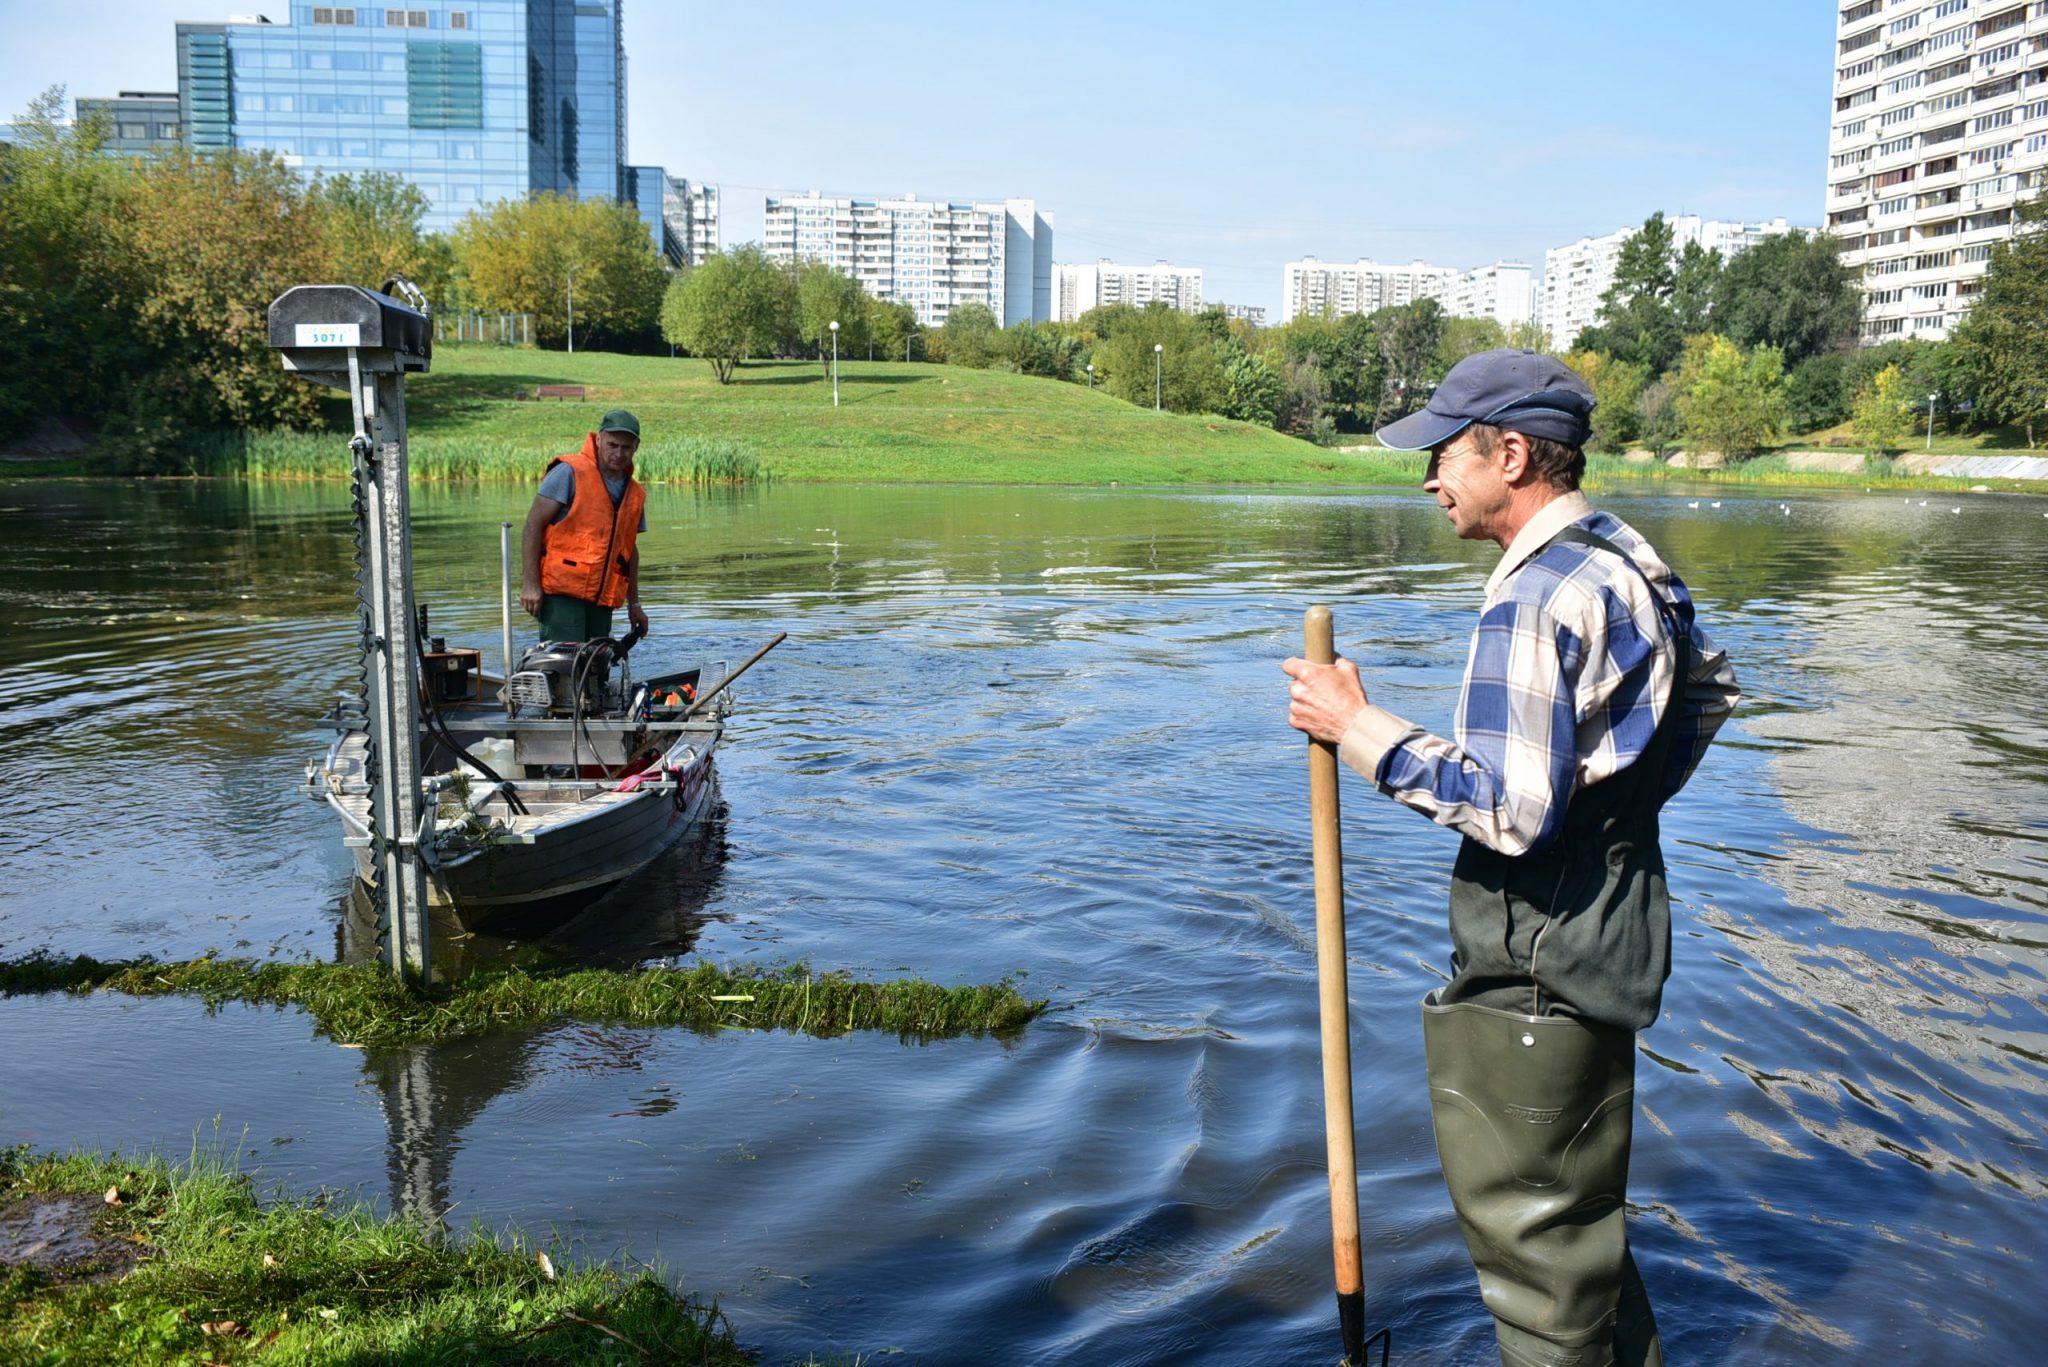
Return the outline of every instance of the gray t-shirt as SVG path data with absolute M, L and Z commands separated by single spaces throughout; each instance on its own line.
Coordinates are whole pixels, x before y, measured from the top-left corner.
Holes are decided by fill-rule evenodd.
M 575 496 L 575 470 L 567 461 L 559 461 L 548 469 L 538 490 L 539 495 L 559 502 L 562 507 L 551 521 L 551 525 L 558 523 L 566 517 Z M 615 509 L 623 497 L 627 483 L 627 476 L 621 476 L 616 480 L 600 470 Z M 646 532 L 644 508 L 639 521 L 638 532 Z

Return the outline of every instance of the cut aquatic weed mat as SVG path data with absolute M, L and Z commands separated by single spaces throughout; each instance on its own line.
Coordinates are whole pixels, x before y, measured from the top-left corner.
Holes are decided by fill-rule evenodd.
M 548 973 L 515 969 L 475 975 L 452 984 L 417 989 L 373 966 L 266 962 L 208 957 L 184 962 L 67 960 L 36 956 L 0 962 L 0 994 L 111 991 L 136 996 L 197 996 L 213 1006 L 234 1002 L 300 1006 L 312 1016 L 318 1029 L 342 1043 L 377 1047 L 414 1045 L 560 1019 L 648 1026 L 680 1026 L 707 1033 L 725 1029 L 785 1030 L 825 1037 L 870 1029 L 921 1040 L 1017 1030 L 1046 1009 L 1047 1001 L 1025 999 L 1010 982 L 948 988 L 914 979 L 864 983 L 839 973 L 813 974 L 806 966 L 728 970 L 706 963 L 691 969 L 651 968 L 637 972 L 594 969 Z
M 198 1151 L 183 1165 L 82 1154 L 59 1158 L 0 1148 L 0 1212 L 31 1210 L 78 1225 L 64 1259 L 26 1256 L 0 1265 L 0 1361 L 31 1363 L 557 1363 L 680 1362 L 725 1367 L 748 1363 L 718 1308 L 677 1295 L 660 1276 L 558 1262 L 514 1231 L 496 1236 L 480 1228 L 451 1241 L 437 1227 L 330 1198 L 259 1200 L 250 1179 L 218 1151 Z

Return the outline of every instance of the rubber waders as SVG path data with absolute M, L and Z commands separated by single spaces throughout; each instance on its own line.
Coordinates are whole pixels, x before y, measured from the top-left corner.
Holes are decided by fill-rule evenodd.
M 1626 1243 L 1623 1208 L 1632 1132 L 1634 1053 L 1632 1032 L 1562 1016 L 1532 1017 L 1471 1004 L 1437 1005 L 1434 995 L 1423 1003 L 1423 1030 L 1433 1118 L 1440 1161 L 1507 1367 L 1660 1367 L 1663 1358 L 1650 1306 Z

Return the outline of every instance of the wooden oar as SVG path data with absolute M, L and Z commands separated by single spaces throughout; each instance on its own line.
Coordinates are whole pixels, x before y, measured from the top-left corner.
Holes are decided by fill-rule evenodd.
M 1338 787 L 1337 746 L 1309 738 L 1310 807 L 1316 911 L 1316 932 L 1326 1139 L 1331 1204 L 1333 1257 L 1340 1328 L 1347 1361 L 1362 1365 L 1364 1354 L 1364 1298 L 1352 1100 Z M 1305 616 L 1305 659 L 1318 665 L 1335 662 L 1331 609 L 1321 604 L 1309 607 Z

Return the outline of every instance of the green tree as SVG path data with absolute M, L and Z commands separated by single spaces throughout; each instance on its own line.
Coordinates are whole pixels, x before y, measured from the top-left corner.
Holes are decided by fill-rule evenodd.
M 1874 377 L 1870 386 L 1857 394 L 1852 405 L 1852 426 L 1857 436 L 1869 449 L 1871 454 L 1879 454 L 1898 446 L 1913 424 L 1914 412 L 1906 378 L 1898 365 L 1894 364 L 1886 367 Z
M 1785 391 L 1787 428 L 1795 432 L 1812 432 L 1837 425 L 1849 417 L 1849 395 L 1846 388 L 1850 357 L 1841 351 L 1808 356 L 1789 370 Z
M 1399 315 L 1401 310 L 1388 308 L 1369 314 L 1350 314 L 1309 327 L 1300 339 L 1309 344 L 1301 353 L 1317 361 L 1332 430 L 1364 432 L 1371 428 L 1387 373 L 1382 344 L 1384 332 Z
M 1621 246 L 1613 282 L 1603 294 L 1594 326 L 1574 342 L 1574 351 L 1600 351 L 1637 366 L 1649 374 L 1661 374 L 1679 357 L 1685 338 L 1673 303 L 1678 281 L 1674 231 L 1660 212 L 1652 214 Z M 1705 269 L 1696 259 L 1695 276 Z
M 968 302 L 953 306 L 937 335 L 939 358 L 947 364 L 980 369 L 987 368 L 1001 355 L 1000 330 L 993 310 L 980 302 Z
M 822 364 L 829 364 L 833 321 L 839 323 L 837 347 L 842 358 L 865 353 L 868 346 L 868 297 L 857 281 L 843 271 L 819 262 L 806 262 L 799 268 L 797 278 L 797 331 L 800 340 L 814 348 Z
M 1107 305 L 1101 305 L 1082 313 L 1077 321 L 1077 327 L 1084 333 L 1091 334 L 1099 340 L 1108 340 L 1118 328 L 1139 315 L 1139 310 L 1130 304 L 1118 303 Z
M 1221 411 L 1225 416 L 1269 427 L 1274 427 L 1285 396 L 1285 386 L 1282 378 L 1262 356 L 1249 352 L 1233 338 L 1221 349 L 1224 389 Z
M 268 343 L 267 315 L 270 302 L 288 287 L 319 279 L 327 270 L 326 246 L 298 175 L 273 154 L 259 152 L 192 153 L 177 149 L 140 164 L 122 208 L 121 244 L 138 285 L 134 326 L 142 349 L 136 371 L 110 400 L 114 408 L 103 434 L 121 466 L 142 472 L 173 468 L 192 433 L 202 429 L 310 426 L 318 416 L 318 389 L 283 369 Z
M 1574 352 L 1564 358 L 1565 362 L 1585 380 L 1594 393 L 1596 405 L 1593 415 L 1593 433 L 1589 445 L 1597 451 L 1616 453 L 1627 450 L 1640 434 L 1639 399 L 1651 379 L 1640 367 L 1596 352 Z
M 713 254 L 672 281 L 663 299 L 660 317 L 663 337 L 694 356 L 708 361 L 719 384 L 729 384 L 738 365 L 746 359 L 771 353 L 777 341 L 780 273 L 757 246 L 748 243 L 732 251 Z
M 40 414 L 83 414 L 98 406 L 100 395 L 118 393 L 138 362 L 134 309 L 139 282 L 120 240 L 124 222 L 123 205 L 136 172 L 132 164 L 102 155 L 105 121 L 89 118 L 66 129 L 64 88 L 50 87 L 16 121 L 12 146 L 0 146 L 0 332 L 8 341 L 7 363 L 0 367 L 0 436 L 23 429 Z
M 1683 434 L 1683 421 L 1679 414 L 1674 385 L 1660 378 L 1646 385 L 1636 401 L 1637 441 L 1645 448 L 1661 458 L 1677 445 Z
M 1838 239 L 1831 233 L 1794 231 L 1769 237 L 1735 256 L 1722 270 L 1715 288 L 1712 328 L 1744 348 L 1766 345 L 1779 348 L 1794 371 L 1808 358 L 1834 352 L 1850 343 L 1861 315 L 1862 301 L 1853 271 L 1841 261 Z
M 1679 255 L 1674 269 L 1671 302 L 1672 323 L 1681 338 L 1709 331 L 1724 266 L 1722 255 L 1718 250 L 1708 250 L 1693 240 L 1687 243 Z
M 1686 340 L 1674 386 L 1676 407 L 1691 445 L 1735 460 L 1752 456 L 1779 433 L 1783 412 L 1783 355 L 1773 347 L 1759 347 L 1746 354 L 1723 336 L 1703 333 Z
M 1099 374 L 1110 392 L 1134 404 L 1150 408 L 1155 402 L 1155 378 L 1161 406 L 1176 412 L 1216 412 L 1224 400 L 1223 370 L 1214 341 L 1191 316 L 1156 302 L 1118 322 L 1115 332 L 1094 349 Z
M 915 310 L 909 303 L 897 301 L 882 301 L 869 296 L 867 300 L 867 325 L 878 357 L 896 360 L 909 360 L 915 343 L 922 333 Z
M 666 267 L 654 251 L 645 225 L 632 207 L 607 199 L 576 199 L 547 191 L 472 212 L 454 230 L 454 255 L 472 301 L 480 307 L 534 315 L 536 333 L 544 344 L 561 344 L 568 336 L 572 293 L 578 344 L 588 345 L 651 339 L 668 282 Z
M 1001 338 L 1002 361 L 1021 374 L 1069 381 L 1074 380 L 1083 346 L 1079 338 L 1061 324 L 1020 322 L 1006 331 Z
M 452 270 L 452 252 L 445 240 L 424 233 L 421 226 L 430 204 L 425 194 L 404 178 L 388 171 L 327 177 L 317 173 L 307 187 L 307 203 L 319 221 L 326 240 L 331 276 L 338 281 L 377 289 L 396 276 L 411 279 L 437 308 L 448 302 Z
M 1507 344 L 1506 331 L 1496 319 L 1447 316 L 1443 322 L 1443 331 L 1436 355 L 1438 374 L 1446 372 L 1459 361 L 1480 352 L 1504 348 Z
M 2022 425 L 2030 450 L 2036 445 L 2036 428 L 2048 420 L 2048 230 L 2048 197 L 2038 193 L 2017 207 L 2015 235 L 1993 246 L 1980 296 L 1953 338 L 1959 362 L 1975 379 L 1978 406 L 1992 419 Z
M 1384 369 L 1384 382 L 1374 424 L 1375 429 L 1421 408 L 1443 372 L 1438 358 L 1443 343 L 1445 319 L 1441 306 L 1434 299 L 1423 299 L 1385 312 L 1378 338 Z
M 1335 427 L 1326 414 L 1327 398 L 1322 366 L 1313 356 L 1290 360 L 1283 355 L 1277 369 L 1282 383 L 1282 390 L 1273 424 L 1277 430 L 1306 439 L 1313 439 L 1327 428 L 1333 431 Z

